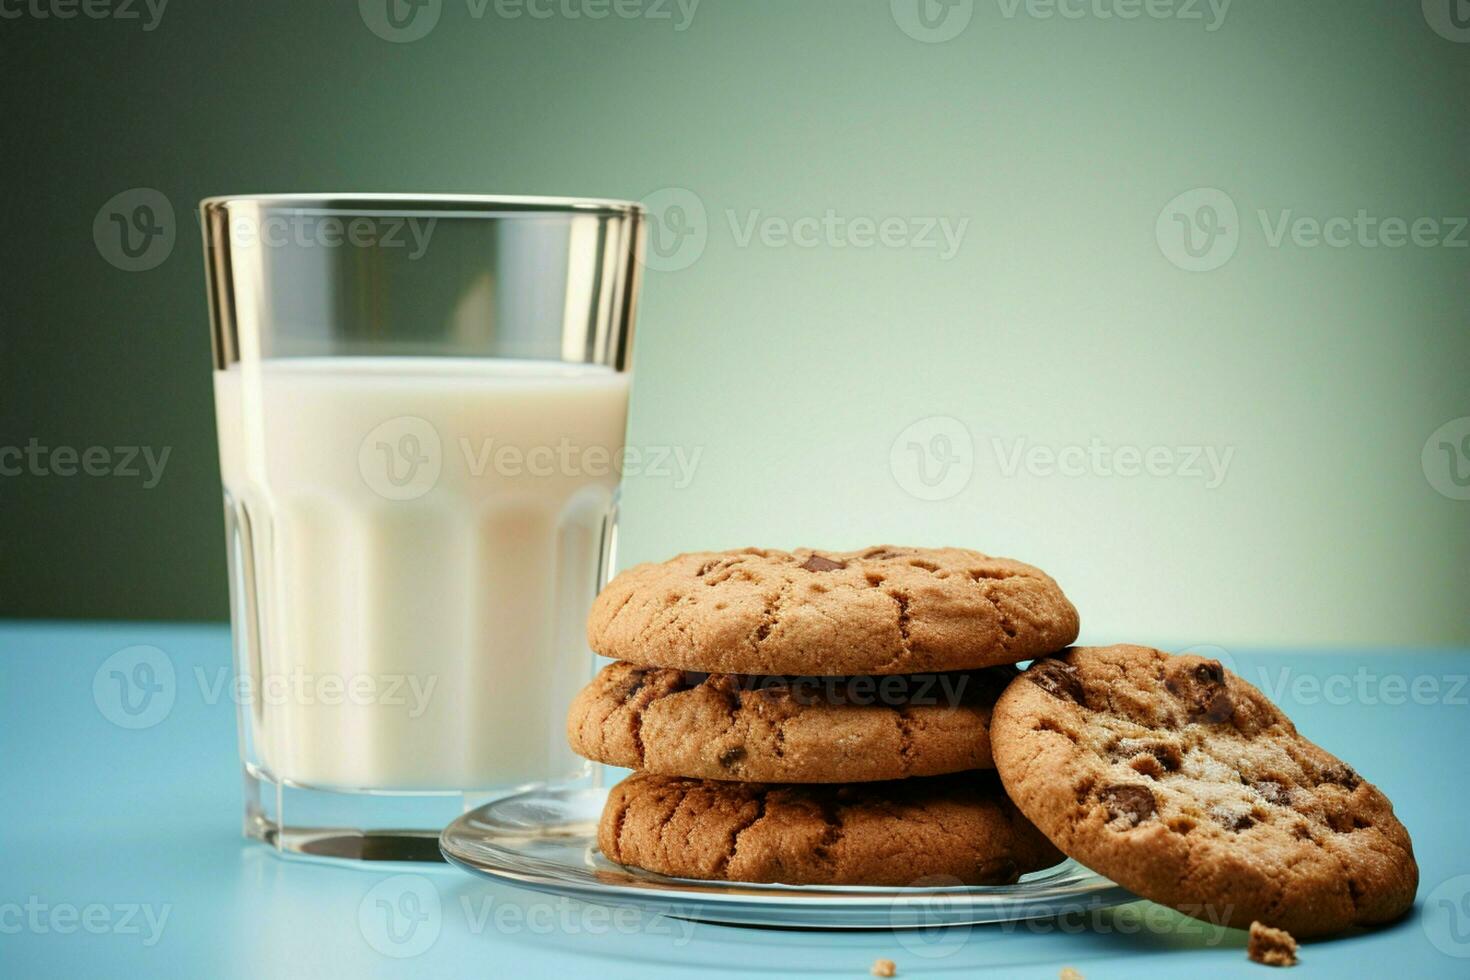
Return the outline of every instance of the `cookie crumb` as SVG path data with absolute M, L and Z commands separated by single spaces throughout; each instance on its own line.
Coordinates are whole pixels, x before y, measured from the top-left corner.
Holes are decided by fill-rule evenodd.
M 1263 925 L 1258 921 L 1253 921 L 1250 927 L 1247 953 L 1250 960 L 1264 965 L 1286 967 L 1297 965 L 1297 941 L 1287 931 Z
M 1084 980 L 1083 975 L 1073 967 L 1068 966 L 1062 968 L 1059 974 L 1059 980 Z
M 870 973 L 875 977 L 890 978 L 895 977 L 897 972 L 895 963 L 892 959 L 880 958 L 875 960 L 870 969 Z

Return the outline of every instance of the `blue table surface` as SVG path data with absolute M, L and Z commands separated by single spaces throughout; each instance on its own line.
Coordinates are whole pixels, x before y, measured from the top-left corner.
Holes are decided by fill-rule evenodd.
M 0 623 L 0 741 L 9 802 L 0 836 L 0 975 L 21 977 L 242 976 L 553 976 L 561 978 L 818 975 L 864 977 L 877 957 L 895 960 L 901 977 L 994 975 L 1055 978 L 1065 965 L 1095 978 L 1264 973 L 1244 958 L 1244 933 L 1200 925 L 1145 902 L 1079 920 L 899 933 L 774 930 L 726 927 L 562 901 L 467 876 L 446 866 L 342 867 L 284 859 L 239 835 L 241 803 L 233 701 L 208 697 L 195 668 L 212 676 L 230 661 L 228 630 L 216 625 Z M 1343 757 L 1386 791 L 1413 837 L 1422 877 L 1417 906 L 1406 919 L 1386 929 L 1304 945 L 1297 975 L 1470 976 L 1470 837 L 1464 826 L 1470 771 L 1470 651 L 1380 650 L 1325 652 L 1232 650 L 1233 666 L 1283 706 L 1305 734 Z M 107 656 L 137 643 L 158 646 L 172 659 L 178 679 L 173 707 L 155 725 L 130 731 L 109 721 L 94 697 L 93 680 Z M 410 944 L 387 944 L 370 914 L 373 888 L 438 892 L 440 912 Z M 380 884 L 404 872 L 418 877 Z

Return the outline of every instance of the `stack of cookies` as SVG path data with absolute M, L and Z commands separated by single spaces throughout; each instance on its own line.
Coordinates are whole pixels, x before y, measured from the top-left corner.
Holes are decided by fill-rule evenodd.
M 1251 955 L 1263 962 L 1292 963 L 1293 939 L 1392 921 L 1412 906 L 1419 876 L 1410 838 L 1385 795 L 1341 760 L 1307 740 L 1261 692 L 1211 659 L 1128 645 L 1064 649 L 1078 636 L 1078 614 L 1051 577 L 1028 565 L 964 550 L 880 547 L 847 553 L 755 550 L 690 554 L 623 572 L 597 598 L 588 627 L 593 649 L 615 660 L 577 697 L 568 720 L 571 745 L 588 759 L 639 770 L 612 790 L 599 827 L 599 847 L 610 860 L 680 877 L 799 884 L 905 885 L 939 881 L 1000 885 L 1069 856 L 1138 894 L 1208 921 L 1252 930 Z
M 1003 885 L 1063 857 L 1009 799 L 995 773 L 989 734 L 995 701 L 1017 673 L 1014 664 L 1061 650 L 1078 635 L 1077 612 L 1052 579 L 1032 566 L 967 550 L 878 547 L 848 553 L 758 550 L 686 554 L 664 563 L 641 565 L 618 576 L 595 601 L 588 628 L 594 650 L 614 659 L 575 700 L 567 727 L 572 748 L 593 761 L 638 770 L 612 790 L 598 830 L 600 849 L 611 860 L 678 877 L 799 884 L 905 885 L 925 880 Z

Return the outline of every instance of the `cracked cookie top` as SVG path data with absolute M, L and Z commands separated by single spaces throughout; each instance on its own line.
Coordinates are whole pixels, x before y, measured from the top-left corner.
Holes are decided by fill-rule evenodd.
M 638 565 L 618 575 L 597 597 L 587 623 L 589 644 L 599 654 L 638 664 L 689 670 L 745 674 L 831 675 L 925 673 L 1016 663 L 1059 650 L 1077 638 L 1078 614 L 1054 580 L 1029 564 L 963 549 L 879 546 L 851 552 L 783 551 L 757 549 L 683 554 L 666 562 Z
M 908 886 L 923 883 L 1002 885 L 1061 861 L 1061 855 L 1008 801 L 993 773 L 977 773 L 845 786 L 775 785 L 676 778 L 638 772 L 611 789 L 598 829 L 599 849 L 609 860 L 676 877 L 747 882 Z
M 1136 646 L 1079 648 L 1036 661 L 1007 687 L 993 712 L 992 749 L 1004 785 L 1021 810 L 1065 853 L 1138 894 L 1199 918 L 1246 929 L 1254 920 L 1304 937 L 1390 921 L 1411 906 L 1419 877 L 1410 839 L 1384 794 L 1336 757 L 1301 736 L 1288 718 L 1259 691 L 1212 660 Z
M 576 698 L 568 714 L 568 739 L 574 751 L 596 762 L 667 775 L 742 781 L 816 783 L 859 782 L 932 775 L 993 767 L 988 734 L 992 705 L 1017 670 L 1009 666 L 974 671 L 919 675 L 795 677 L 697 673 L 621 663 L 608 664 Z

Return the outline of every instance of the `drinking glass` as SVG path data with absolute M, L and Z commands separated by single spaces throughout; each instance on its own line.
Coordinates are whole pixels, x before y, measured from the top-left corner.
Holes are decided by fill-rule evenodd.
M 283 851 L 328 858 L 438 860 L 437 831 L 469 806 L 530 784 L 574 782 L 588 771 L 565 744 L 564 712 L 594 666 L 583 628 L 590 603 L 612 562 L 641 260 L 643 211 L 629 202 L 451 195 L 217 196 L 201 203 L 214 358 L 214 384 L 224 502 L 246 833 Z

